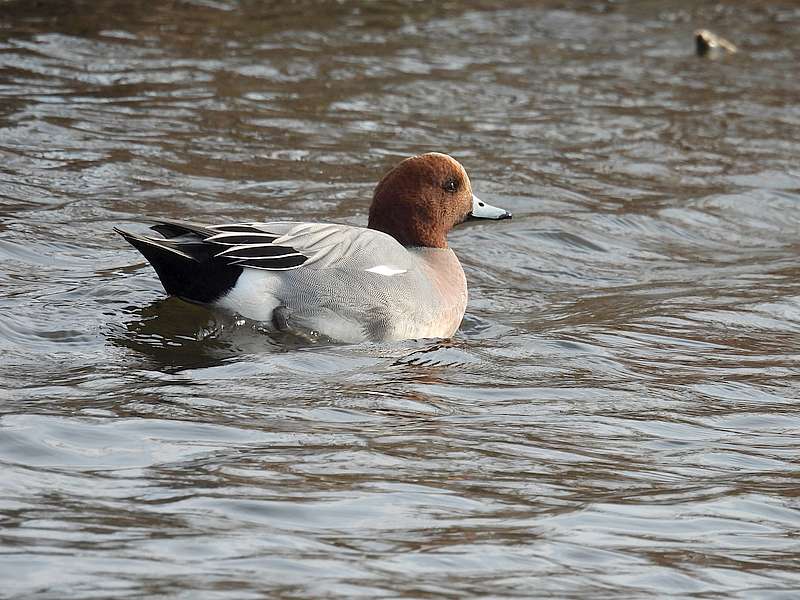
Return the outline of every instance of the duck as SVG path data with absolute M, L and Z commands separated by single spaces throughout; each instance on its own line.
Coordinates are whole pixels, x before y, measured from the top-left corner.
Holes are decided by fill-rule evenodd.
M 702 57 L 717 57 L 723 54 L 735 54 L 739 49 L 731 42 L 707 29 L 699 29 L 694 31 L 695 43 L 695 51 L 697 56 Z
M 405 158 L 385 174 L 374 189 L 366 228 L 342 224 L 289 221 L 243 222 L 209 225 L 169 219 L 148 220 L 156 235 L 136 233 L 114 227 L 115 231 L 141 253 L 155 271 L 166 293 L 191 303 L 204 305 L 266 324 L 267 329 L 348 343 L 453 337 L 463 320 L 468 300 L 467 281 L 461 264 L 446 240 L 452 228 L 470 219 L 504 220 L 513 217 L 507 210 L 489 205 L 475 195 L 465 168 L 448 154 L 433 152 Z

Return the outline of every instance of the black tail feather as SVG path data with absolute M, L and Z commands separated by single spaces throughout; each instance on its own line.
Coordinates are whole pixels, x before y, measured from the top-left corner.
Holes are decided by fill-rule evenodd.
M 215 233 L 202 227 L 189 226 L 183 223 L 164 222 L 152 227 L 167 238 L 188 234 L 193 234 L 198 237 L 196 244 L 169 244 L 169 240 L 161 240 L 125 231 L 115 228 L 114 230 L 139 251 L 154 268 L 167 293 L 191 302 L 202 303 L 210 303 L 220 298 L 234 286 L 242 271 L 241 267 L 216 258 L 214 249 L 201 243 L 204 238 Z
M 186 234 L 190 234 L 198 236 L 198 242 L 219 232 L 197 224 L 185 222 L 166 219 L 159 219 L 150 228 L 167 238 L 182 236 Z

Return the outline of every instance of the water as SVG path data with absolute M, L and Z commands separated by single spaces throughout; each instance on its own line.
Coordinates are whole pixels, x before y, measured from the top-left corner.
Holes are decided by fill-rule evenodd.
M 800 441 L 800 150 L 799 9 L 794 2 L 646 2 L 278 3 L 220 1 L 162 3 L 1 2 L 0 19 L 0 596 L 4 598 L 298 598 L 321 597 L 795 598 L 800 587 Z M 363 224 L 373 183 L 400 158 L 428 150 L 450 152 L 469 169 L 477 195 L 516 214 L 512 222 L 469 224 L 450 235 L 470 282 L 470 306 L 455 338 L 335 347 L 276 338 L 249 324 L 165 297 L 152 271 L 112 230 L 151 216 L 212 221 L 293 218 Z M 705 26 L 731 39 L 742 51 L 712 62 L 693 57 L 692 30 Z

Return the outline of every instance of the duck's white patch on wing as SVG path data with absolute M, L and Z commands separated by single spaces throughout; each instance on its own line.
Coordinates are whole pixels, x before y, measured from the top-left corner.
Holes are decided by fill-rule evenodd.
M 408 271 L 404 269 L 397 269 L 390 266 L 384 265 L 378 265 L 370 268 L 364 270 L 365 271 L 389 277 L 397 275 L 406 273 Z

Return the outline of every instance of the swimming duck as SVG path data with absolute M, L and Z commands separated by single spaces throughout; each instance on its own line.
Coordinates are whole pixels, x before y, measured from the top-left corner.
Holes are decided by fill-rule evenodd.
M 713 57 L 723 53 L 733 54 L 737 52 L 737 48 L 734 44 L 706 29 L 699 29 L 694 32 L 695 38 L 695 47 L 697 56 L 709 56 Z
M 277 330 L 324 337 L 344 342 L 381 341 L 452 336 L 462 321 L 467 302 L 467 284 L 461 264 L 447 243 L 448 231 L 470 218 L 506 219 L 512 216 L 508 211 L 488 205 L 473 194 L 469 177 L 461 164 L 444 153 L 428 153 L 402 160 L 381 179 L 374 191 L 367 228 L 338 224 L 283 221 L 207 225 L 163 219 L 150 227 L 162 237 L 138 234 L 114 228 L 151 263 L 167 293 L 187 301 L 221 308 L 253 320 L 265 322 Z

